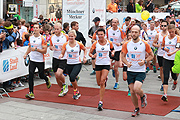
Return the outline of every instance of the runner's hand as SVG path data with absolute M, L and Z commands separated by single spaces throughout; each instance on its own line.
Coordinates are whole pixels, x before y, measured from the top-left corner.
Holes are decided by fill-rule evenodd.
M 87 61 L 87 60 L 84 56 L 83 61 L 84 65 Z
M 114 57 L 115 51 L 113 51 L 112 53 L 111 51 L 111 56 Z
M 124 62 L 120 61 L 119 66 L 120 67 L 122 68 L 123 67 L 123 63 Z
M 164 48 L 165 51 L 168 52 L 169 52 L 169 49 L 168 48 Z
M 137 63 L 141 66 L 143 66 L 145 64 L 144 60 L 141 59 L 141 61 Z
M 92 58 L 96 58 L 97 54 L 96 52 L 93 56 L 92 54 Z
M 59 56 L 59 58 L 60 60 L 63 56 L 61 53 Z
M 27 55 L 26 54 L 22 57 L 25 59 L 26 59 Z
M 127 67 L 129 68 L 133 65 L 131 63 L 133 62 L 128 62 Z
M 31 51 L 35 51 L 36 48 L 32 47 L 31 46 Z
M 170 56 L 174 53 L 170 52 L 166 54 L 168 55 L 169 56 Z

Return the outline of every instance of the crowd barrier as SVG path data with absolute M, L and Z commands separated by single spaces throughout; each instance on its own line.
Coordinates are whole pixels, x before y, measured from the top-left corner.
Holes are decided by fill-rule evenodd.
M 16 78 L 29 74 L 28 70 L 28 66 L 25 66 L 24 62 L 24 58 L 23 57 L 28 47 L 27 46 L 25 47 L 20 47 L 15 50 L 16 49 L 11 49 L 5 50 L 1 53 L 0 54 L 0 59 L 1 57 L 0 64 L 0 83 Z M 53 53 L 48 47 L 47 54 L 45 54 L 45 68 L 50 68 L 52 65 L 52 57 Z

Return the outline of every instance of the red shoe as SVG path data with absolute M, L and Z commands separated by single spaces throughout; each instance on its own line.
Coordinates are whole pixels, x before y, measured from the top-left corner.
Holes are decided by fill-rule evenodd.
M 140 114 L 139 110 L 140 111 L 139 109 L 135 109 L 132 114 L 132 117 L 135 117 Z

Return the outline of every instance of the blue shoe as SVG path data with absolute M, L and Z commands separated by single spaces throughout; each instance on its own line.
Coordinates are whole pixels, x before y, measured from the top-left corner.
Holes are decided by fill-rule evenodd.
M 72 87 L 73 86 L 71 82 L 70 86 Z
M 115 83 L 114 88 L 114 89 L 118 89 L 119 87 L 119 83 Z
M 112 68 L 112 76 L 115 77 L 115 72 Z
M 128 96 L 131 96 L 131 93 L 129 89 L 128 92 Z
M 163 89 L 163 85 L 161 85 L 160 91 L 165 91 Z
M 153 67 L 153 72 L 156 73 L 157 71 L 155 64 Z
M 64 73 L 62 74 L 66 77 L 68 75 Z
M 93 70 L 90 74 L 91 75 L 95 75 L 97 73 Z
M 148 66 L 146 69 L 146 73 L 148 73 L 150 70 Z

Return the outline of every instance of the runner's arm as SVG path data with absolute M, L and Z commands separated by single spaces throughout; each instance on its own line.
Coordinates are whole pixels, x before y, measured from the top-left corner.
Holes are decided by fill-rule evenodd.
M 26 58 L 26 57 L 31 51 L 31 45 L 29 44 L 28 48 L 24 56 L 23 57 L 25 60 Z
M 159 36 L 159 34 L 156 34 L 155 38 L 152 44 L 154 47 L 160 47 L 159 43 L 157 44 Z

